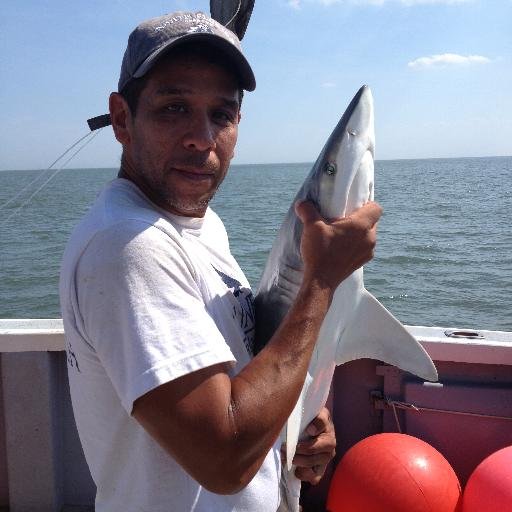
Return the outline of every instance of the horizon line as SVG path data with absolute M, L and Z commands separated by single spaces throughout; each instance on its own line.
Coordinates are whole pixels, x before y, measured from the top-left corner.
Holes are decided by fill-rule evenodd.
M 447 157 L 398 158 L 390 158 L 376 159 L 375 162 L 406 161 L 439 160 L 450 160 L 473 159 L 498 158 L 512 158 L 512 155 L 486 155 L 482 156 L 469 156 Z M 61 171 L 68 170 L 104 170 L 111 169 L 115 170 L 119 168 L 117 167 L 96 166 L 98 167 L 66 167 L 61 169 L 55 168 L 33 168 L 29 169 L 25 168 L 19 169 L 12 169 L 10 168 L 0 169 L 0 172 L 11 172 L 42 171 L 57 170 Z M 313 165 L 315 161 L 301 161 L 293 162 L 290 161 L 286 162 L 273 162 L 251 163 L 233 163 L 229 167 L 256 166 L 294 165 Z

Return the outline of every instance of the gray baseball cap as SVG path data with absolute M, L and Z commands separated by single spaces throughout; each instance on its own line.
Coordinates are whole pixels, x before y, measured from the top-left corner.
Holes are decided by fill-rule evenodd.
M 118 86 L 118 92 L 122 90 L 131 79 L 144 76 L 166 51 L 186 42 L 199 42 L 214 46 L 225 55 L 232 64 L 239 77 L 241 88 L 252 92 L 256 86 L 255 78 L 252 69 L 243 54 L 239 39 L 234 33 L 213 19 L 201 12 L 175 12 L 159 17 L 150 19 L 139 24 L 129 36 L 127 47 L 123 58 Z

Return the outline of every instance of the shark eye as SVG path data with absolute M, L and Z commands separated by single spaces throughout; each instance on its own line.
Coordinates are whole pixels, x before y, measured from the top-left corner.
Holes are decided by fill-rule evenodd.
M 327 175 L 334 175 L 336 172 L 336 165 L 333 163 L 328 162 L 325 166 L 325 168 L 324 170 Z

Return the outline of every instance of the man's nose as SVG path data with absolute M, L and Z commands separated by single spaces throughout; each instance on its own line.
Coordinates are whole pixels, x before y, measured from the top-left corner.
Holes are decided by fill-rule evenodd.
M 215 136 L 215 128 L 207 115 L 198 115 L 193 118 L 183 139 L 183 144 L 187 149 L 199 151 L 205 151 L 214 149 L 216 145 Z

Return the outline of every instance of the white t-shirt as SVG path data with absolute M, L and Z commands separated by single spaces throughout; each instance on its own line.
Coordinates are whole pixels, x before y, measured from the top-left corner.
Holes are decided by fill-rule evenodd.
M 203 219 L 174 216 L 160 209 L 147 199 L 135 185 L 125 179 L 116 179 L 104 189 L 90 211 L 75 229 L 65 251 L 61 272 L 60 295 L 67 347 L 69 380 L 75 418 L 86 458 L 97 489 L 96 512 L 264 511 L 276 512 L 279 502 L 280 458 L 278 440 L 267 456 L 260 470 L 247 487 L 237 494 L 227 496 L 210 493 L 189 476 L 146 432 L 131 416 L 133 401 L 158 386 L 193 371 L 222 362 L 230 362 L 232 375 L 237 373 L 251 360 L 254 329 L 254 312 L 249 284 L 230 252 L 227 235 L 221 221 L 210 208 Z

